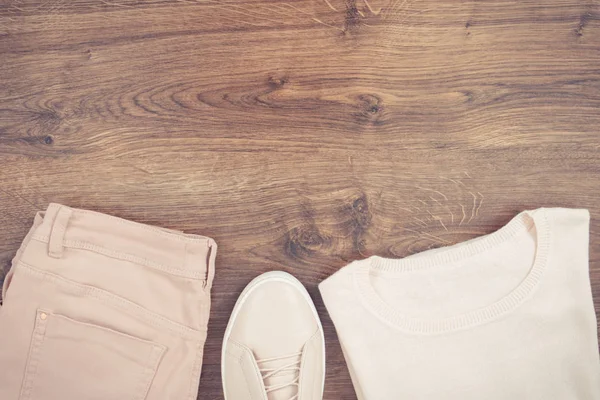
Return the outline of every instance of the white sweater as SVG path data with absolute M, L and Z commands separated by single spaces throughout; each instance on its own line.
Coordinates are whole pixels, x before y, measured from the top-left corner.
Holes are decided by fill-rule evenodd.
M 497 232 L 453 246 L 428 251 L 399 260 L 375 257 L 351 263 L 320 284 L 319 288 L 338 334 L 358 397 L 365 400 L 600 400 L 600 372 L 596 320 L 592 299 L 588 269 L 589 215 L 587 210 L 563 209 L 539 209 L 521 213 Z

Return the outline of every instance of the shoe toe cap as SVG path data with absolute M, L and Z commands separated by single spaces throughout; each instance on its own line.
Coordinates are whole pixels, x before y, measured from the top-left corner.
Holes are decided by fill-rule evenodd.
M 257 357 L 262 358 L 274 357 L 301 351 L 305 344 L 319 328 L 310 300 L 305 293 L 294 284 L 281 280 L 274 279 L 261 284 L 249 293 L 238 311 L 231 333 L 231 339 L 243 344 L 251 349 Z

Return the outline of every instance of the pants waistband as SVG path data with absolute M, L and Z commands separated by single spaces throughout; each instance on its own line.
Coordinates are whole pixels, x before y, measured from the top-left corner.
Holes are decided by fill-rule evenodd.
M 42 221 L 33 233 L 32 239 L 48 243 L 48 254 L 55 258 L 62 258 L 66 248 L 82 249 L 97 252 L 113 258 L 123 259 L 150 267 L 172 275 L 205 281 L 207 286 L 212 286 L 217 245 L 213 239 L 203 236 L 186 234 L 181 232 L 143 224 L 96 212 L 78 209 L 52 203 L 45 212 L 39 213 L 36 219 L 41 217 Z

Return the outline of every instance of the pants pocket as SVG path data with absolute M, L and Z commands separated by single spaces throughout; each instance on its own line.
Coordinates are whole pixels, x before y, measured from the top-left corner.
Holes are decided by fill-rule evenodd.
M 93 400 L 142 400 L 146 398 L 153 378 L 166 348 L 161 345 L 93 324 L 81 322 L 43 310 L 38 310 L 20 396 L 20 400 L 51 400 L 64 399 Z

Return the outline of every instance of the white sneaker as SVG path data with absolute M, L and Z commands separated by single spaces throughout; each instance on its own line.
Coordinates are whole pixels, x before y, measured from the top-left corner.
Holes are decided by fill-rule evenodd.
M 263 274 L 256 278 L 244 289 L 235 306 L 225 333 L 222 352 L 222 373 L 225 400 L 321 400 L 323 395 L 325 368 L 325 354 L 323 330 L 315 308 L 308 293 L 302 284 L 290 274 L 276 271 Z

